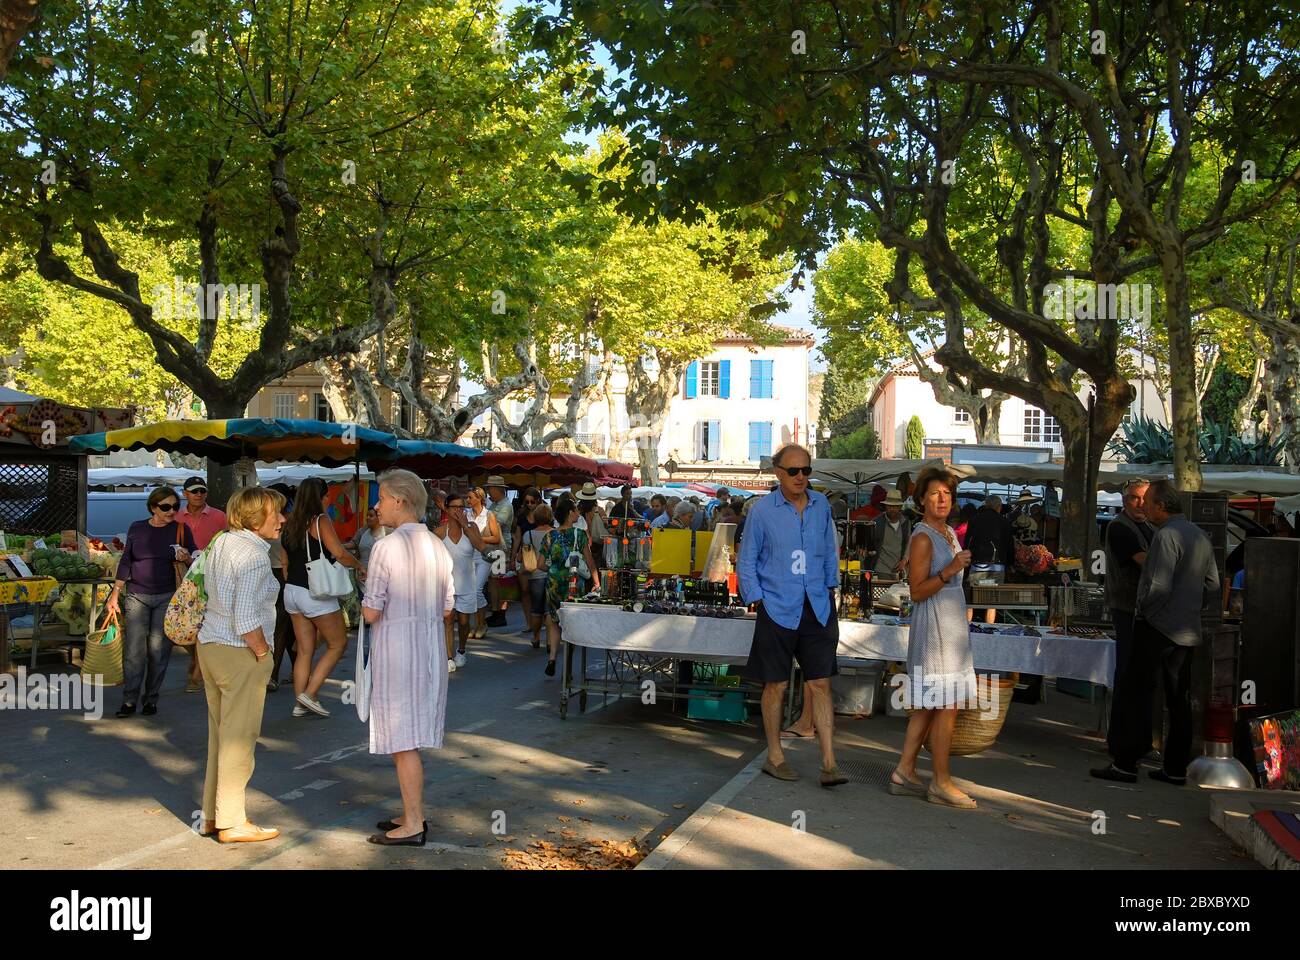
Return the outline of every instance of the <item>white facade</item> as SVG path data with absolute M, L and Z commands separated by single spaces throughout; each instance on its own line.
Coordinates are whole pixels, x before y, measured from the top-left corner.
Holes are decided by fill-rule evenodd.
M 918 416 L 924 428 L 927 443 L 976 443 L 975 431 L 968 414 L 937 402 L 931 385 L 921 379 L 910 362 L 897 366 L 882 378 L 871 398 L 873 426 L 881 440 L 881 458 L 903 458 L 906 454 L 906 432 L 911 416 Z M 1064 457 L 1059 426 L 1047 413 L 1017 397 L 1010 397 L 1002 403 L 999 421 L 1000 443 L 1011 446 L 1037 446 L 1051 449 L 1053 457 Z M 1130 410 L 1130 416 L 1141 415 L 1161 423 L 1166 423 L 1166 413 L 1153 382 L 1136 377 L 1132 382 L 1137 394 Z M 930 355 L 925 360 L 935 370 L 941 369 Z M 1088 388 L 1080 389 L 1080 399 L 1086 398 Z M 1104 461 L 1114 460 L 1108 450 L 1103 456 Z
M 596 456 L 638 464 L 637 431 L 651 430 L 658 438 L 658 461 L 662 464 L 673 458 L 678 464 L 757 469 L 760 456 L 769 455 L 784 442 L 810 443 L 809 418 L 816 413 L 809 410 L 809 359 L 815 340 L 803 331 L 788 330 L 785 343 L 764 347 L 742 338 L 717 340 L 712 351 L 694 362 L 683 377 L 661 423 L 630 423 L 625 400 L 627 377 L 622 365 L 615 365 L 608 395 L 596 398 L 579 422 L 575 439 L 589 447 Z M 524 405 L 520 400 L 505 407 L 514 422 L 519 421 Z M 556 411 L 562 409 L 564 397 L 553 398 Z M 627 438 L 620 447 L 613 444 L 615 435 Z

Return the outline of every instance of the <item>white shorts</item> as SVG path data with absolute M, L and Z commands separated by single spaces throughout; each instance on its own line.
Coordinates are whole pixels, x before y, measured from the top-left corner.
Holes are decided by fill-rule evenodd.
M 296 613 L 310 618 L 314 618 L 337 612 L 341 609 L 336 598 L 320 599 L 314 598 L 307 588 L 290 584 L 286 584 L 284 592 L 284 602 L 285 610 L 289 613 Z

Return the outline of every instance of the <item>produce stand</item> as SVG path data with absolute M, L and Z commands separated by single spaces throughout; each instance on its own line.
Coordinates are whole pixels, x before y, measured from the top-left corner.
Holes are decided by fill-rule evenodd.
M 10 625 L 12 620 L 30 615 L 33 619 L 32 641 L 30 666 L 34 668 L 40 641 L 41 621 L 53 602 L 52 595 L 58 583 L 51 577 L 38 577 L 0 583 L 0 671 L 6 670 L 9 664 Z
M 568 702 L 576 697 L 582 712 L 589 693 L 618 697 L 641 697 L 641 683 L 648 679 L 655 681 L 657 696 L 679 698 L 676 662 L 681 661 L 742 665 L 747 661 L 753 637 L 754 617 L 718 618 L 632 613 L 612 605 L 565 603 L 559 611 L 564 641 L 564 672 L 560 698 L 561 717 L 566 716 Z M 1108 688 L 1113 682 L 1115 651 L 1112 637 L 1078 638 L 1042 628 L 1036 637 L 1019 625 L 975 625 L 970 637 L 976 670 L 1039 674 L 1085 680 Z M 906 661 L 909 627 L 897 618 L 876 617 L 873 621 L 841 620 L 838 657 L 884 661 Z M 601 650 L 607 664 L 601 677 L 587 677 L 586 650 Z M 581 671 L 575 676 L 572 667 L 575 658 L 581 662 Z M 690 687 L 705 686 L 691 681 Z

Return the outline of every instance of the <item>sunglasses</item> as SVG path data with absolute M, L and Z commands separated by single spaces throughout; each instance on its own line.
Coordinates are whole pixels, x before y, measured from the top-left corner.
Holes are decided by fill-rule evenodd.
M 783 466 L 779 468 L 791 476 L 799 476 L 797 475 L 809 476 L 812 471 L 812 466 L 808 466 L 789 468 Z
M 187 493 L 197 494 L 204 495 L 208 492 L 207 488 L 203 487 L 194 487 L 186 490 Z
M 157 505 L 156 509 L 166 512 L 170 512 L 175 511 L 178 507 L 177 503 L 172 502 L 170 503 L 164 503 Z

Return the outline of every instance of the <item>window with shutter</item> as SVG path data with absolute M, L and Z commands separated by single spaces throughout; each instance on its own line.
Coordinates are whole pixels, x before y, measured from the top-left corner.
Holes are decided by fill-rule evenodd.
M 719 370 L 719 382 L 718 397 L 725 399 L 729 398 L 730 388 L 730 360 L 723 360 L 718 364 Z
M 757 462 L 764 456 L 772 454 L 772 422 L 749 422 L 749 460 Z
M 693 361 L 687 367 L 685 379 L 685 399 L 691 399 L 697 397 L 698 387 L 698 374 L 699 366 L 698 362 Z
M 274 397 L 274 417 L 277 419 L 295 419 L 295 407 L 293 394 L 289 393 L 276 393 Z
M 773 397 L 772 382 L 773 361 L 769 359 L 753 359 L 751 363 L 750 394 L 753 399 L 768 399 Z

